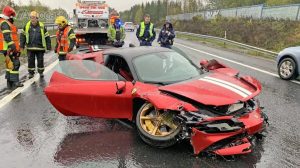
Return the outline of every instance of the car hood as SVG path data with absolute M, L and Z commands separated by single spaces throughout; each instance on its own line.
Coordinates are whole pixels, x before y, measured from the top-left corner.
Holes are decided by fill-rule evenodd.
M 300 46 L 296 46 L 298 47 L 292 47 L 286 48 L 279 53 L 278 55 L 280 56 L 288 54 L 297 55 L 300 53 Z
M 180 99 L 181 97 L 187 98 L 192 100 L 206 105 L 210 105 L 219 106 L 232 104 L 236 103 L 240 101 L 245 101 L 259 94 L 261 90 L 261 86 L 259 82 L 252 77 L 248 77 L 240 78 L 224 75 L 219 73 L 214 73 L 216 74 L 212 74 L 192 80 L 170 85 L 160 87 L 159 90 L 163 92 L 167 93 Z
M 292 51 L 296 51 L 294 50 L 299 51 L 300 51 L 300 46 L 294 46 L 296 47 L 291 47 L 284 49 L 284 51 L 287 50 Z

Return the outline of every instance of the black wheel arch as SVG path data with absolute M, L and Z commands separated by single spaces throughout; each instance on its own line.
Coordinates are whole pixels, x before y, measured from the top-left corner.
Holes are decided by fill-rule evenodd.
M 136 116 L 139 110 L 146 102 L 147 101 L 141 98 L 134 98 L 133 101 L 133 109 L 132 122 L 136 123 L 135 122 Z
M 280 64 L 283 59 L 288 58 L 292 59 L 296 64 L 296 67 L 298 67 L 299 63 L 297 61 L 294 57 L 295 56 L 289 55 L 285 55 L 281 57 L 277 64 L 278 68 Z

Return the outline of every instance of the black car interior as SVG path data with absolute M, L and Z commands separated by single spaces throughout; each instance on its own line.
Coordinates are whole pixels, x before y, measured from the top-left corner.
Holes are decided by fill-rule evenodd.
M 126 61 L 122 58 L 118 56 L 108 55 L 105 57 L 104 65 L 113 71 L 120 76 L 121 76 L 120 80 L 125 79 L 127 81 L 133 81 L 133 77 L 131 72 L 130 71 L 129 67 Z

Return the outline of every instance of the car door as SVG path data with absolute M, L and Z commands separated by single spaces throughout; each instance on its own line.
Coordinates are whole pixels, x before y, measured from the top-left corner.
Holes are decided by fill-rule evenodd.
M 93 61 L 82 60 L 80 61 L 62 61 L 58 67 L 58 70 L 54 72 L 51 78 L 50 83 L 45 89 L 46 96 L 52 104 L 58 111 L 67 116 L 86 116 L 104 118 L 117 118 L 132 119 L 132 96 L 131 92 L 134 85 L 130 82 L 124 81 L 120 81 L 118 75 L 106 67 Z

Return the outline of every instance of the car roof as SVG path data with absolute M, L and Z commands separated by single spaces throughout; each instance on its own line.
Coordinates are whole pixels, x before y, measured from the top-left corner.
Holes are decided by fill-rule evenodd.
M 136 57 L 153 53 L 166 52 L 173 52 L 173 50 L 161 47 L 155 47 L 149 46 L 151 47 L 138 47 L 120 48 L 108 49 L 104 50 L 104 54 L 107 55 L 117 55 L 122 57 L 128 61 L 133 59 Z

